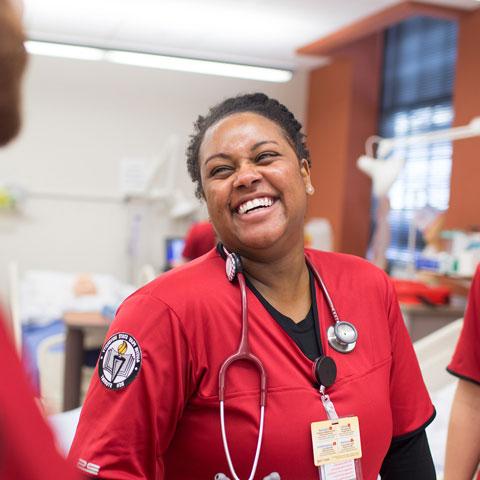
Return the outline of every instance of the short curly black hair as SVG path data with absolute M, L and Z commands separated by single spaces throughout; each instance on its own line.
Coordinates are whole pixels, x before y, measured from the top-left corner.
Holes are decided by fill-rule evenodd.
M 287 139 L 294 149 L 299 159 L 306 159 L 310 167 L 311 165 L 310 155 L 306 143 L 306 136 L 301 132 L 302 126 L 286 106 L 262 93 L 251 93 L 229 98 L 211 108 L 206 116 L 199 116 L 194 125 L 195 131 L 190 137 L 190 141 L 186 151 L 188 171 L 192 180 L 196 185 L 196 197 L 203 198 L 203 190 L 201 182 L 199 159 L 199 152 L 206 132 L 209 128 L 220 120 L 235 113 L 248 112 L 259 114 L 276 123 L 283 131 Z

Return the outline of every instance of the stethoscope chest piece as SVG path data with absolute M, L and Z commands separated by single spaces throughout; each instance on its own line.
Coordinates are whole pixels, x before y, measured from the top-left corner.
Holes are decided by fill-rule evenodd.
M 336 325 L 328 327 L 327 333 L 328 343 L 332 348 L 341 353 L 349 353 L 355 348 L 358 335 L 357 331 L 354 325 L 345 321 L 339 321 L 334 324 Z

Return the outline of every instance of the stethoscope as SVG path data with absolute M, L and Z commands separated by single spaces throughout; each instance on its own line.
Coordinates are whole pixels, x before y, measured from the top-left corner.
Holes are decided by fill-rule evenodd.
M 219 372 L 219 392 L 221 432 L 224 449 L 229 468 L 234 480 L 239 480 L 233 465 L 226 436 L 224 408 L 224 396 L 227 370 L 235 361 L 244 360 L 251 362 L 258 369 L 260 377 L 260 422 L 255 455 L 250 475 L 247 480 L 253 480 L 257 467 L 262 443 L 264 422 L 264 415 L 267 393 L 267 374 L 261 360 L 251 352 L 248 337 L 248 311 L 246 287 L 246 283 L 240 256 L 227 250 L 224 246 L 219 244 L 218 250 L 226 257 L 225 269 L 228 280 L 232 282 L 237 279 L 240 287 L 242 310 L 241 308 L 242 324 L 241 337 L 238 349 L 235 353 L 227 358 L 222 365 Z M 349 353 L 355 348 L 358 336 L 358 332 L 352 323 L 340 320 L 327 289 L 319 273 L 306 256 L 306 262 L 320 286 L 328 305 L 335 323 L 327 329 L 327 337 L 329 345 L 335 350 L 341 353 Z M 313 368 L 314 375 L 319 385 L 323 388 L 327 388 L 334 383 L 337 371 L 335 362 L 331 357 L 321 356 L 315 360 Z M 263 480 L 275 480 L 280 479 L 279 473 L 273 472 Z M 215 480 L 229 480 L 226 476 L 220 473 L 215 476 Z

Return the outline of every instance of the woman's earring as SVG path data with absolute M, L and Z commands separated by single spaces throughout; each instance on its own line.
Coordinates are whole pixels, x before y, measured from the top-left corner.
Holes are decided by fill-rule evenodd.
M 306 193 L 309 195 L 313 195 L 313 194 L 315 191 L 314 187 L 310 184 L 309 183 L 306 187 Z

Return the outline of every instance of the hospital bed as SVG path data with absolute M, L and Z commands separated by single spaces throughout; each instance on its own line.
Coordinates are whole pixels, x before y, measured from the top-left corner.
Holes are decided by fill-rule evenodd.
M 107 318 L 111 318 L 121 301 L 134 290 L 133 286 L 124 284 L 110 275 L 93 274 L 90 276 L 96 289 L 95 293 L 80 296 L 75 293 L 74 288 L 79 276 L 78 274 L 52 271 L 31 270 L 20 273 L 18 267 L 12 264 L 9 271 L 10 295 L 9 303 L 11 308 L 16 340 L 23 357 L 24 366 L 34 389 L 44 402 L 48 411 L 52 412 L 61 411 L 63 396 L 63 389 L 66 328 L 64 322 L 64 317 L 67 312 L 100 312 Z M 100 335 L 93 331 L 88 333 L 85 343 L 87 349 L 98 348 L 103 342 L 104 332 Z

